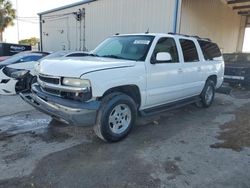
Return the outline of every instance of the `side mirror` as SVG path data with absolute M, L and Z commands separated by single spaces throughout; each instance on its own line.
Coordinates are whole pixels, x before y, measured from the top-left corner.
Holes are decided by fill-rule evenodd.
M 157 53 L 156 57 L 156 61 L 159 62 L 168 62 L 172 60 L 172 58 L 170 54 L 171 53 L 165 52 L 160 52 L 158 53 Z

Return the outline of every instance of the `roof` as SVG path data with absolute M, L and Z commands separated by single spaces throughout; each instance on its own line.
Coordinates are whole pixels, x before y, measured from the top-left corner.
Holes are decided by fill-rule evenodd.
M 77 6 L 84 4 L 90 3 L 98 0 L 82 0 L 82 1 L 71 4 L 56 8 L 42 12 L 38 13 L 38 15 L 42 15 L 58 11 L 69 8 Z
M 238 15 L 246 16 L 250 16 L 250 0 L 224 0 L 224 2 L 236 12 L 238 13 Z
M 170 33 L 151 33 L 145 32 L 147 33 L 140 33 L 124 34 L 118 34 L 118 33 L 113 36 L 137 36 L 137 35 L 141 36 L 139 35 L 143 36 L 147 36 L 162 37 L 172 36 L 184 38 L 189 38 L 194 39 L 207 41 L 212 42 L 209 38 L 202 38 L 198 36 L 188 35 L 176 33 L 168 32 Z

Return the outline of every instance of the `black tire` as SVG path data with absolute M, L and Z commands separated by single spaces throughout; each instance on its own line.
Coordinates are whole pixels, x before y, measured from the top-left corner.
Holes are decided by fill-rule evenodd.
M 214 100 L 215 92 L 215 85 L 214 81 L 210 80 L 207 80 L 207 81 L 200 96 L 201 99 L 200 104 L 201 107 L 207 108 L 211 106 Z
M 96 122 L 94 128 L 94 130 L 97 136 L 103 140 L 109 142 L 117 142 L 123 139 L 128 135 L 135 123 L 137 116 L 137 108 L 136 104 L 132 98 L 125 94 L 119 92 L 115 92 L 104 97 L 102 100 L 100 108 L 97 113 Z M 125 114 L 122 113 L 126 108 L 128 112 L 129 113 Z M 113 120 L 116 122 L 114 124 L 110 121 Z M 120 112 L 118 113 L 119 109 L 121 109 L 121 114 Z M 117 129 L 117 132 L 114 131 L 114 129 Z M 129 114 L 131 114 L 130 118 Z

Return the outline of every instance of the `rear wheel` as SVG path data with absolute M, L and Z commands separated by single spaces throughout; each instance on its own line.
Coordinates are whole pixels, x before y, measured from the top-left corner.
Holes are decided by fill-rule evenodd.
M 212 104 L 214 100 L 215 92 L 215 83 L 211 80 L 207 80 L 207 81 L 203 90 L 200 96 L 201 99 L 199 107 L 200 106 L 206 108 L 210 107 Z
M 96 135 L 103 140 L 109 142 L 116 142 L 121 140 L 127 136 L 135 123 L 137 115 L 137 108 L 135 103 L 133 99 L 127 95 L 117 92 L 108 95 L 103 98 L 100 109 L 98 111 L 96 120 L 96 124 L 94 128 Z

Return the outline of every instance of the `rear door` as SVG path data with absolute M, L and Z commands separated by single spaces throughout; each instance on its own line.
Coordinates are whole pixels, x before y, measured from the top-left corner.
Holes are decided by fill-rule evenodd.
M 197 41 L 194 40 L 190 38 L 179 38 L 179 44 L 181 48 L 181 51 L 183 59 L 183 63 L 181 68 L 182 74 L 181 73 L 182 79 L 182 89 L 184 94 L 183 98 L 186 98 L 194 96 L 200 94 L 203 88 L 204 81 L 202 75 L 202 64 L 200 60 L 202 58 L 200 57 L 197 49 L 198 45 Z

